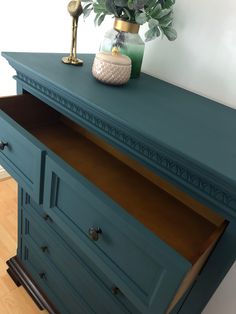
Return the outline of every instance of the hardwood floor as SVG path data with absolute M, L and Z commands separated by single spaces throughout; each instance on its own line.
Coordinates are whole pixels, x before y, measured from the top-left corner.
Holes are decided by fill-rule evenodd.
M 40 311 L 38 308 L 25 291 L 23 287 L 17 287 L 6 272 L 7 267 L 6 262 L 8 259 L 16 254 L 17 238 L 17 183 L 12 179 L 8 179 L 6 180 L 0 181 L 0 314 L 35 314 L 39 313 L 44 314 L 48 311 Z

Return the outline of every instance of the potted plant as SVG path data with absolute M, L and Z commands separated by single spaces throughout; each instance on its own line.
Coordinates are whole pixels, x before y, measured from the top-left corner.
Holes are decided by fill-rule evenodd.
M 145 34 L 145 41 L 150 41 L 161 35 L 166 37 L 172 41 L 176 39 L 177 35 L 176 31 L 172 28 L 173 16 L 173 6 L 176 0 L 82 0 L 83 4 L 83 11 L 84 17 L 87 17 L 93 10 L 96 15 L 95 18 L 95 24 L 99 26 L 107 15 L 111 15 L 115 17 L 113 29 L 107 32 L 101 45 L 101 50 L 106 51 L 111 51 L 112 47 L 115 46 L 119 47 L 122 53 L 129 56 L 132 62 L 132 72 L 131 77 L 138 77 L 140 73 L 144 50 L 144 43 L 138 33 L 140 25 L 147 23 L 148 25 L 148 29 Z

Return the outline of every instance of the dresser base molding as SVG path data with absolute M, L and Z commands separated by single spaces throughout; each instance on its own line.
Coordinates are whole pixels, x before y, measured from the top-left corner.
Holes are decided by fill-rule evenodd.
M 18 287 L 22 285 L 34 301 L 36 303 L 40 310 L 46 310 L 51 314 L 59 314 L 59 313 L 50 302 L 44 295 L 40 288 L 36 285 L 34 281 L 24 268 L 23 266 L 17 257 L 18 256 L 14 256 L 5 263 L 10 267 L 6 270 L 12 279 Z

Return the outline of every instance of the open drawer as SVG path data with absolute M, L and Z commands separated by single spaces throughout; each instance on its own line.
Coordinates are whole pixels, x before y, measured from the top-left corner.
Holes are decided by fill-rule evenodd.
M 228 223 L 208 209 L 183 203 L 174 196 L 167 192 L 151 177 L 142 169 L 99 139 L 66 119 L 43 103 L 39 105 L 35 103 L 30 124 L 23 120 L 19 121 L 17 116 L 12 112 L 13 118 L 33 135 L 40 142 L 50 149 L 46 158 L 44 197 L 43 205 L 48 223 L 56 224 L 59 229 L 66 235 L 75 251 L 79 247 L 120 290 L 127 298 L 140 312 L 150 314 L 161 314 L 170 312 L 197 277 L 217 241 Z
M 215 244 L 226 226 L 226 222 L 222 221 L 219 225 L 216 225 L 172 198 L 164 192 L 155 187 L 156 193 L 152 195 L 153 191 L 149 193 L 144 185 L 142 190 L 136 191 L 135 181 L 130 186 L 130 176 L 125 177 L 123 188 L 116 187 L 116 193 L 127 205 L 122 208 L 114 202 L 78 173 L 73 173 L 58 160 L 56 161 L 47 156 L 46 161 L 46 178 L 45 187 L 46 191 L 44 200 L 45 212 L 49 217 L 49 221 L 57 226 L 70 237 L 74 250 L 78 247 L 86 253 L 116 285 L 142 313 L 168 313 L 180 299 L 193 282 L 202 268 Z M 99 175 L 99 166 L 94 166 L 95 175 Z M 102 182 L 106 173 L 100 173 Z M 137 221 L 145 223 L 149 230 Z M 95 158 L 99 163 L 99 157 L 95 154 Z M 112 189 L 112 180 L 108 188 Z M 151 228 L 153 232 L 148 232 Z M 131 216 L 128 214 L 130 209 Z
M 42 124 L 43 119 L 50 119 L 50 109 L 44 107 L 39 111 L 34 109 L 41 105 L 41 102 L 36 98 L 28 94 L 23 95 L 0 98 L 0 164 L 31 194 L 37 202 L 39 202 L 40 194 L 40 184 L 43 150 L 42 146 L 30 133 L 25 130 L 33 126 L 37 125 L 38 121 Z M 47 113 L 45 116 L 45 109 Z

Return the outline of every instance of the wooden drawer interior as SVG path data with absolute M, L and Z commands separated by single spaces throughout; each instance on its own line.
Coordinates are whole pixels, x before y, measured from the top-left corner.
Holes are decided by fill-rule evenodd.
M 29 100 L 20 108 L 13 104 L 2 109 L 15 120 L 59 156 L 104 192 L 156 235 L 190 262 L 193 266 L 180 287 L 170 307 L 173 307 L 191 284 L 201 269 L 216 242 L 226 227 L 227 223 L 224 219 L 159 178 L 141 165 L 121 153 L 102 140 L 74 123 L 40 101 L 32 104 Z

